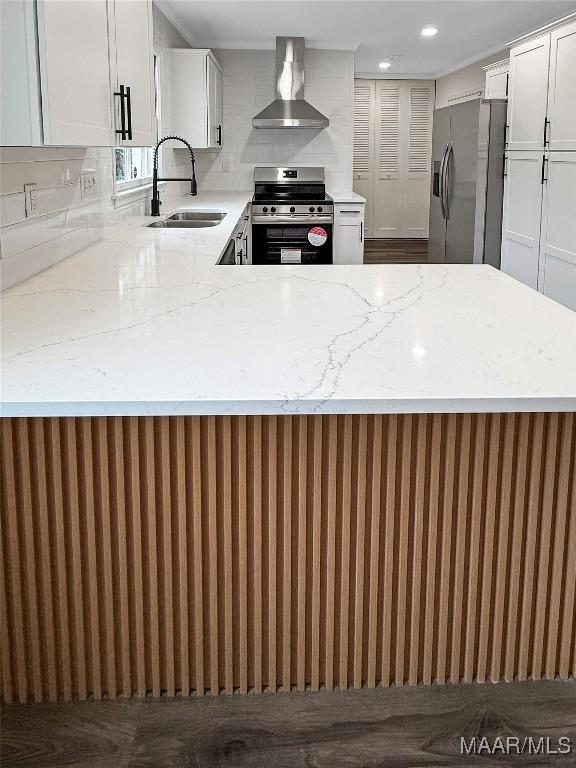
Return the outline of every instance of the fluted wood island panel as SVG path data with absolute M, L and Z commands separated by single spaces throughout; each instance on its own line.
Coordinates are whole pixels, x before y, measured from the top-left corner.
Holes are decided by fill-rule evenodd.
M 343 416 L 14 418 L 2 420 L 1 686 L 5 701 L 30 699 L 203 693 L 356 686 L 571 676 L 575 670 L 576 502 L 575 413 Z

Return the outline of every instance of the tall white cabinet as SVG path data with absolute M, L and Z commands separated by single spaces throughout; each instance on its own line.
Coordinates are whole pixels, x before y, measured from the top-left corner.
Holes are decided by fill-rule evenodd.
M 534 288 L 576 310 L 576 19 L 521 42 L 511 49 L 508 112 L 508 139 L 506 156 L 502 243 L 502 270 Z

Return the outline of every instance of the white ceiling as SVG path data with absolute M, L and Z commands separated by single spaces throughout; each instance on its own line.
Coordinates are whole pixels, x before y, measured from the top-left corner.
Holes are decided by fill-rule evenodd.
M 154 0 L 194 47 L 259 49 L 273 48 L 276 35 L 304 36 L 308 47 L 356 50 L 356 73 L 380 73 L 378 62 L 394 56 L 390 76 L 406 74 L 435 77 L 447 73 L 502 49 L 508 41 L 576 10 L 576 0 L 253 0 Z M 440 33 L 432 39 L 421 38 L 420 31 L 425 24 L 435 24 Z

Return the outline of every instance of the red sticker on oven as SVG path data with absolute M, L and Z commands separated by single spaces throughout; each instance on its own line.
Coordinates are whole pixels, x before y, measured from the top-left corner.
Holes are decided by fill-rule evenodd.
M 328 236 L 327 231 L 321 227 L 317 226 L 311 228 L 308 233 L 308 240 L 312 245 L 317 246 L 321 246 L 325 244 L 327 240 Z

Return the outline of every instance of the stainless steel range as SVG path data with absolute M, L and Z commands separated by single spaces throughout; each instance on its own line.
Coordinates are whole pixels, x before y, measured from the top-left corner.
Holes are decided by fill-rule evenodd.
M 324 169 L 319 167 L 257 167 L 254 172 L 255 190 L 252 202 L 252 264 L 332 264 L 333 200 L 326 194 Z

